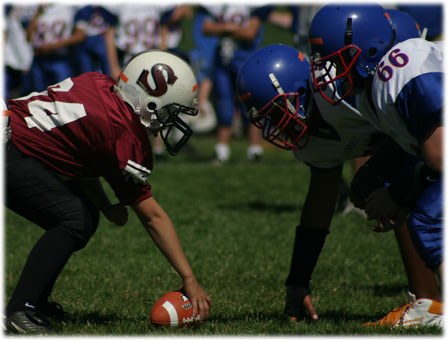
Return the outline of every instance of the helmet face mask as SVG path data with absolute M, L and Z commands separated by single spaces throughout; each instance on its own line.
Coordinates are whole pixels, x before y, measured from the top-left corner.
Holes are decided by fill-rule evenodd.
M 353 73 L 353 69 L 362 51 L 360 48 L 354 45 L 349 45 L 323 58 L 319 58 L 317 54 L 311 62 L 312 77 L 315 88 L 319 90 L 320 94 L 328 101 L 333 104 L 337 104 L 345 98 L 353 93 L 355 86 Z M 334 84 L 331 87 L 332 91 L 332 95 L 330 96 L 325 92 L 329 84 Z
M 290 93 L 286 94 L 280 94 L 274 98 L 258 111 L 253 109 L 249 114 L 249 118 L 254 125 L 261 129 L 263 138 L 278 147 L 283 149 L 295 151 L 301 149 L 306 146 L 308 138 L 308 129 L 305 118 L 299 114 L 299 111 L 304 109 L 304 105 L 300 105 L 299 93 Z
M 263 138 L 278 147 L 288 150 L 299 150 L 306 146 L 308 139 L 309 132 L 306 122 L 307 105 L 310 97 L 309 88 L 309 77 L 310 67 L 308 62 L 300 52 L 290 46 L 275 44 L 260 49 L 248 57 L 239 71 L 237 79 L 237 91 L 239 98 L 246 110 L 245 113 L 253 125 L 261 129 Z
M 361 91 L 364 87 L 366 82 L 374 76 L 377 66 L 381 59 L 397 41 L 396 33 L 391 20 L 384 8 L 376 4 L 338 4 L 332 3 L 321 8 L 314 17 L 311 23 L 309 31 L 309 40 L 313 57 L 312 66 L 313 82 L 327 101 L 336 104 L 354 92 Z M 333 91 L 342 91 L 335 95 L 323 95 L 323 91 L 331 82 Z M 328 62 L 335 65 L 337 71 L 332 74 L 324 70 Z
M 183 106 L 179 104 L 170 104 L 157 111 L 157 122 L 161 125 L 156 131 L 160 131 L 160 135 L 169 153 L 175 155 L 187 142 L 192 135 L 194 130 L 178 115 L 183 114 L 194 116 L 197 115 L 198 110 L 195 108 Z M 155 131 L 153 128 L 147 128 L 150 130 Z
M 142 124 L 155 136 L 159 131 L 169 154 L 175 155 L 191 136 L 193 131 L 179 116 L 184 114 L 193 116 L 197 115 L 198 109 L 197 92 L 198 84 L 191 68 L 184 60 L 174 54 L 157 50 L 149 50 L 135 56 L 125 65 L 115 88 L 117 95 L 132 107 L 134 111 L 139 117 Z

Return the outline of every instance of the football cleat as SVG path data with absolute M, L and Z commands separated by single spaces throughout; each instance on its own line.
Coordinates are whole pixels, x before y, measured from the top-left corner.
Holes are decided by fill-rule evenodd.
M 29 309 L 13 312 L 10 316 L 4 317 L 3 324 L 3 328 L 7 333 L 24 334 L 50 334 L 51 332 L 47 326 L 46 317 L 37 311 Z
M 391 328 L 398 324 L 400 320 L 406 312 L 412 305 L 408 303 L 408 304 L 403 305 L 398 307 L 394 309 L 390 312 L 384 317 L 377 321 L 373 322 L 371 322 L 363 323 L 362 326 L 369 327 L 387 327 Z
M 427 326 L 432 326 L 443 327 L 443 314 L 442 310 L 443 304 L 437 301 L 430 299 L 420 298 L 409 308 L 406 311 L 400 319 L 398 323 L 393 326 L 396 327 L 415 327 L 424 325 Z
M 54 302 L 50 302 L 46 301 L 45 303 L 41 304 L 38 306 L 39 310 L 39 312 L 49 319 L 52 319 L 58 321 L 62 321 L 66 319 L 70 318 L 70 315 L 64 311 L 63 307 L 58 303 Z
M 401 327 L 405 327 L 432 326 L 442 327 L 443 316 L 442 309 L 443 304 L 432 299 L 420 298 L 413 303 L 409 303 L 405 305 L 396 308 L 381 319 L 375 322 L 364 323 L 363 326 L 370 327 L 387 327 L 392 328 Z

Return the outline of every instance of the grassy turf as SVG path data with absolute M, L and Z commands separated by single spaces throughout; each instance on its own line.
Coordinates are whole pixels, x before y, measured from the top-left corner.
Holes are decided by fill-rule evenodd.
M 440 331 L 433 328 L 398 330 L 363 328 L 360 323 L 379 318 L 405 301 L 406 280 L 392 232 L 380 235 L 369 231 L 367 221 L 359 215 L 336 215 L 321 257 L 314 273 L 311 286 L 315 306 L 320 316 L 320 321 L 289 324 L 283 319 L 284 297 L 284 281 L 288 272 L 293 241 L 307 187 L 308 168 L 294 159 L 291 153 L 267 148 L 264 162 L 252 165 L 246 158 L 246 141 L 237 139 L 232 142 L 232 161 L 220 167 L 212 166 L 207 161 L 212 154 L 214 138 L 209 136 L 194 136 L 191 143 L 200 153 L 193 158 L 185 153 L 155 166 L 151 180 L 155 197 L 170 215 L 175 225 L 187 256 L 200 282 L 212 298 L 211 319 L 194 329 L 159 329 L 149 324 L 149 314 L 155 301 L 167 291 L 180 288 L 181 281 L 151 241 L 133 213 L 126 227 L 118 228 L 102 219 L 98 230 L 86 248 L 73 255 L 57 282 L 53 296 L 75 318 L 64 325 L 55 325 L 55 331 L 65 335 L 155 335 L 159 336 L 180 335 L 326 335 L 440 335 Z M 42 231 L 9 211 L 6 215 L 5 252 L 5 300 L 10 296 L 28 253 Z

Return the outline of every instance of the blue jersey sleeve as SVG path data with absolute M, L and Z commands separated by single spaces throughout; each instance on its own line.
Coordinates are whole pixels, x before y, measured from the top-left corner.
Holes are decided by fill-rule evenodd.
M 437 126 L 441 125 L 442 121 L 441 115 L 443 103 L 442 79 L 443 75 L 441 72 L 434 72 L 430 73 L 426 73 L 414 78 L 404 86 L 397 98 L 395 105 L 401 117 L 405 123 L 410 133 L 421 143 L 427 138 L 429 133 Z

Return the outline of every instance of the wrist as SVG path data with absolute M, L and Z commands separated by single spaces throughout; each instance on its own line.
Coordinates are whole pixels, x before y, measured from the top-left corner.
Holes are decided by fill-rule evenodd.
M 198 282 L 197 281 L 197 280 L 193 273 L 190 274 L 181 276 L 183 277 L 182 278 L 184 285 L 188 285 L 194 283 Z

